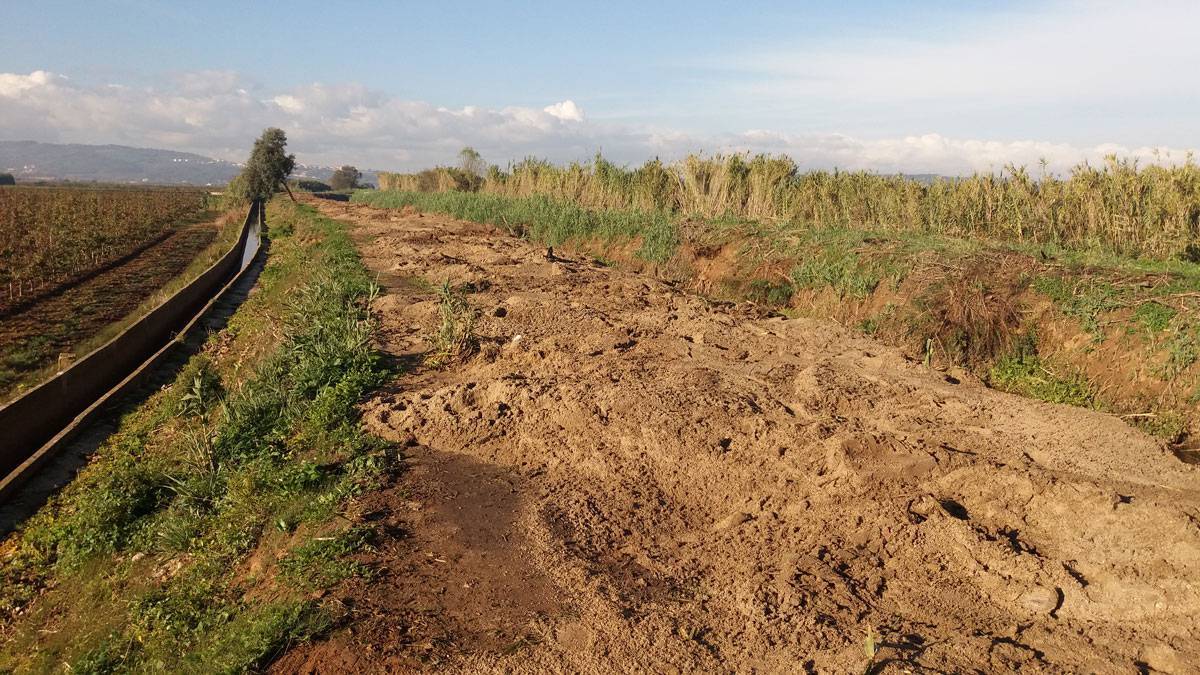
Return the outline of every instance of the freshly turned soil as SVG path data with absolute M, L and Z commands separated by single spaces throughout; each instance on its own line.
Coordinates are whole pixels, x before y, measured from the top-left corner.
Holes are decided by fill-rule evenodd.
M 330 596 L 346 608 L 346 624 L 317 643 L 295 646 L 273 665 L 278 672 L 401 672 L 435 665 L 456 672 L 840 672 L 1186 672 L 1200 661 L 1200 468 L 1179 462 L 1163 444 L 1106 414 L 1018 398 L 926 367 L 864 336 L 826 321 L 769 317 L 750 305 L 716 304 L 643 276 L 559 256 L 484 226 L 437 216 L 320 202 L 323 213 L 353 223 L 364 258 L 386 289 L 372 307 L 382 324 L 382 347 L 405 367 L 394 384 L 363 404 L 369 429 L 403 446 L 408 467 L 392 486 L 365 498 L 361 507 L 386 533 L 368 560 L 379 572 L 373 581 L 349 581 Z M 420 365 L 441 317 L 431 284 L 447 281 L 473 289 L 466 298 L 478 311 L 478 349 L 439 369 Z M 866 656 L 867 634 L 878 636 L 875 658 Z

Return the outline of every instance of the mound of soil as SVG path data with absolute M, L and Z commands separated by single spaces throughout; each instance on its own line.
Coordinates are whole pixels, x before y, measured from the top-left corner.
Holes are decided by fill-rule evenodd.
M 321 202 L 326 214 L 357 223 L 363 255 L 387 289 L 375 303 L 386 351 L 413 365 L 441 320 L 427 282 L 466 285 L 477 310 L 478 352 L 439 370 L 414 367 L 365 405 L 370 429 L 405 446 L 412 468 L 395 487 L 368 498 L 367 510 L 392 527 L 372 560 L 381 574 L 373 583 L 351 582 L 339 592 L 352 620 L 324 642 L 295 648 L 276 664 L 278 671 L 325 672 L 402 669 L 436 662 L 460 671 L 702 671 L 831 672 L 993 671 L 1185 672 L 1200 661 L 1200 548 L 1198 468 L 1179 462 L 1164 445 L 1109 415 L 1022 399 L 945 375 L 829 321 L 762 317 L 750 306 L 715 304 L 649 278 L 559 256 L 478 225 L 432 216 Z

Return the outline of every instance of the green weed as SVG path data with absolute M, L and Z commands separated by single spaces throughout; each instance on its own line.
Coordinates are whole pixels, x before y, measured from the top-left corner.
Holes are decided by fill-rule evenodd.
M 1173 308 L 1158 302 L 1151 301 L 1140 303 L 1134 311 L 1133 317 L 1136 322 L 1140 324 L 1148 331 L 1152 333 L 1162 332 L 1167 329 L 1178 312 Z
M 369 567 L 348 557 L 354 554 L 370 550 L 374 532 L 370 528 L 353 527 L 332 536 L 322 536 L 306 542 L 290 552 L 279 563 L 281 578 L 304 588 L 327 588 L 347 578 L 368 576 L 372 573 Z
M 1163 411 L 1144 415 L 1127 416 L 1126 419 L 1145 432 L 1170 442 L 1177 442 L 1188 428 L 1188 421 L 1181 415 L 1172 411 Z
M 1200 325 L 1192 325 L 1184 323 L 1175 327 L 1174 331 L 1166 343 L 1166 360 L 1157 370 L 1158 377 L 1170 382 L 1200 359 Z
M 438 289 L 439 310 L 441 321 L 437 331 L 431 339 L 432 349 L 428 359 L 431 364 L 436 365 L 444 364 L 451 359 L 474 350 L 475 346 L 474 327 L 478 312 L 468 303 L 464 290 L 453 288 L 447 280 Z
M 819 289 L 825 287 L 833 287 L 840 295 L 861 298 L 869 296 L 879 284 L 882 278 L 877 272 L 861 264 L 857 255 L 854 251 L 824 250 L 802 261 L 792 270 L 791 277 L 797 287 Z
M 894 288 L 900 283 L 908 272 L 908 266 L 900 261 L 906 256 L 895 249 L 921 248 L 929 242 L 909 244 L 876 237 L 866 232 L 845 228 L 808 228 L 791 231 L 796 238 L 790 252 L 799 260 L 791 272 L 792 281 L 797 287 L 819 289 L 825 287 L 832 287 L 843 297 L 865 298 L 871 295 L 883 281 L 889 280 Z
M 750 282 L 746 294 L 749 299 L 759 303 L 774 307 L 781 307 L 787 305 L 795 292 L 795 287 L 789 282 L 772 282 L 767 280 L 757 279 Z
M 1072 279 L 1061 277 L 1042 276 L 1034 279 L 1032 285 L 1034 289 L 1049 297 L 1064 314 L 1078 319 L 1083 329 L 1090 333 L 1098 340 L 1104 339 L 1104 333 L 1099 321 L 1100 313 L 1124 306 L 1123 294 L 1111 284 L 1091 277 Z
M 858 328 L 868 335 L 875 335 L 881 331 L 886 324 L 894 320 L 897 312 L 897 306 L 889 302 L 875 315 L 866 317 L 859 322 Z

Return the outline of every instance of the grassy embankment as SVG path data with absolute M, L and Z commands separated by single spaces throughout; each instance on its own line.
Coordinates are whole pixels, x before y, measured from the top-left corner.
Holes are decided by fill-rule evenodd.
M 321 601 L 322 590 L 349 576 L 372 574 L 352 556 L 371 545 L 372 531 L 356 511 L 355 496 L 387 480 L 394 467 L 392 449 L 361 431 L 355 403 L 388 375 L 369 338 L 373 327 L 365 308 L 374 288 L 341 224 L 318 216 L 313 209 L 277 199 L 270 207 L 271 256 L 256 290 L 221 333 L 212 336 L 170 385 L 127 414 L 79 476 L 0 547 L 0 670 L 97 672 L 180 671 L 231 672 L 262 666 L 288 645 L 320 633 L 339 620 L 341 608 Z
M 997 388 L 1050 401 L 1110 410 L 1168 439 L 1181 441 L 1200 403 L 1200 249 L 1200 166 L 1142 169 L 1114 160 L 1102 168 L 1080 167 L 1070 177 L 1033 179 L 1023 170 L 927 184 L 905 178 L 864 173 L 799 172 L 787 158 L 690 158 L 673 166 L 652 162 L 631 171 L 603 161 L 560 168 L 531 160 L 472 182 L 453 169 L 380 176 L 385 191 L 357 193 L 355 200 L 386 207 L 411 207 L 499 225 L 518 235 L 650 271 L 717 298 L 754 300 L 794 315 L 828 316 L 873 334 L 936 366 L 962 366 Z

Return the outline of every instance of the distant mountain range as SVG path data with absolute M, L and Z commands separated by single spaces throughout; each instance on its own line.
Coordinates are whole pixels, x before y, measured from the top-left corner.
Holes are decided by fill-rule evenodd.
M 0 173 L 12 173 L 18 182 L 49 181 L 66 181 L 120 183 L 224 185 L 242 169 L 239 164 L 191 153 L 116 145 L 57 144 L 30 141 L 0 141 Z M 293 176 L 328 180 L 334 168 L 297 164 Z M 363 170 L 363 182 L 375 184 L 378 180 L 375 172 Z
M 51 181 L 65 181 L 117 183 L 224 185 L 242 169 L 239 164 L 185 152 L 114 145 L 57 144 L 28 141 L 0 141 L 0 173 L 12 173 L 18 182 Z M 335 169 L 331 167 L 297 164 L 293 177 L 327 181 Z M 936 174 L 898 174 L 928 185 L 938 179 L 954 179 Z M 378 185 L 377 171 L 361 169 L 364 183 Z

